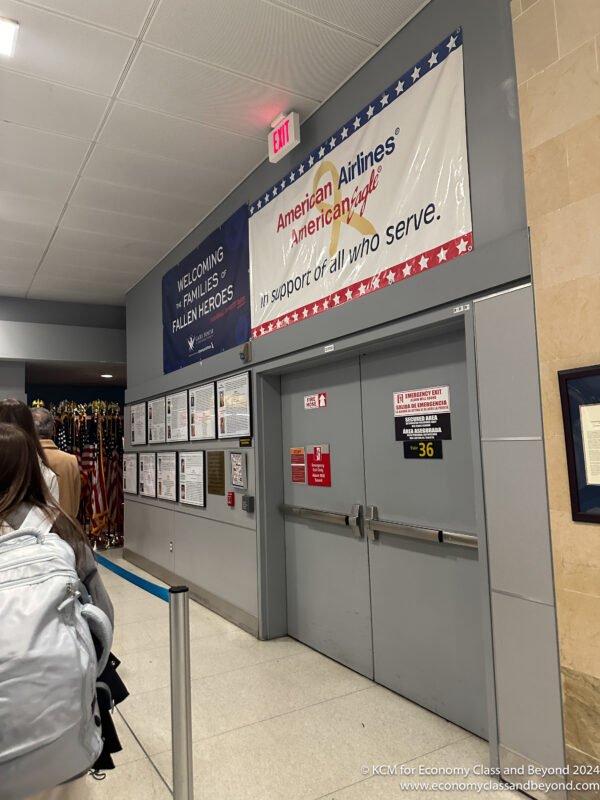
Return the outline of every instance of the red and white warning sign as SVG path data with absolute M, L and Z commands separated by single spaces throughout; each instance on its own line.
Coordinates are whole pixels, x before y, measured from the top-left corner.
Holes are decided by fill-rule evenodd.
M 445 413 L 450 413 L 449 386 L 438 386 L 414 390 L 394 392 L 394 416 L 399 417 L 411 415 Z
M 305 451 L 304 447 L 290 448 L 291 479 L 293 483 L 299 483 L 306 484 L 306 474 Z
M 304 406 L 305 410 L 323 408 L 327 407 L 327 392 L 318 392 L 318 393 L 310 395 L 304 397 Z
M 319 445 L 310 445 L 306 447 L 307 455 L 307 460 L 308 486 L 331 487 L 331 481 L 330 444 L 321 444 Z

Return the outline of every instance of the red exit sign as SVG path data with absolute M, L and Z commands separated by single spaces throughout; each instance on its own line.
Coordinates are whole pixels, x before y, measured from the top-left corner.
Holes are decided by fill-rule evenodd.
M 273 163 L 277 162 L 297 145 L 300 141 L 300 133 L 299 116 L 296 112 L 292 112 L 277 124 L 268 136 L 269 161 Z

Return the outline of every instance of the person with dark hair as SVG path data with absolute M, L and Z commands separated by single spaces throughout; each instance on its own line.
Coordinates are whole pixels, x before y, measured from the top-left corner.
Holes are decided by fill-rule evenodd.
M 59 488 L 57 475 L 50 467 L 40 441 L 36 432 L 31 412 L 27 405 L 16 399 L 2 399 L 0 403 L 0 422 L 13 424 L 22 429 L 31 441 L 37 456 L 43 479 L 52 498 L 57 502 L 59 501 Z
M 49 466 L 57 476 L 59 496 L 59 502 L 62 509 L 75 518 L 79 511 L 81 488 L 81 480 L 79 467 L 76 456 L 60 451 L 54 441 L 54 417 L 46 408 L 33 408 L 31 412 L 36 431 Z
M 35 528 L 39 520 L 51 519 L 53 523 L 51 531 L 57 534 L 72 547 L 75 554 L 77 572 L 96 605 L 106 613 L 112 623 L 114 619 L 113 607 L 97 569 L 95 558 L 86 536 L 77 520 L 60 508 L 50 494 L 43 477 L 38 453 L 33 438 L 17 425 L 0 422 L 0 534 L 15 530 L 25 525 Z
M 70 546 L 74 552 L 76 572 L 94 604 L 103 611 L 114 626 L 114 613 L 112 603 L 98 571 L 94 555 L 86 535 L 77 520 L 63 510 L 50 495 L 42 474 L 38 452 L 33 438 L 17 425 L 0 422 L 0 536 L 20 530 L 37 530 L 47 528 L 51 522 L 50 532 L 56 534 Z M 111 754 L 120 750 L 121 746 L 110 716 L 111 701 L 100 691 L 98 695 L 102 725 L 104 748 L 94 767 L 95 771 L 114 767 Z M 98 680 L 111 689 L 113 703 L 121 702 L 129 694 L 115 670 L 120 662 L 111 654 L 107 666 Z M 71 798 L 82 800 L 86 795 L 84 781 L 77 780 L 36 796 L 30 800 L 64 800 Z

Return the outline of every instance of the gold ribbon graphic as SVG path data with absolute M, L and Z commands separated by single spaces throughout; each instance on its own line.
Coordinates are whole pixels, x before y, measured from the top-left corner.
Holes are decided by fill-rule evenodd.
M 346 216 L 341 215 L 331 223 L 331 237 L 329 249 L 330 258 L 334 256 L 337 251 L 340 237 L 342 222 L 351 226 L 365 236 L 371 236 L 378 233 L 372 223 L 366 217 L 356 214 L 352 208 Z M 342 203 L 342 192 L 339 186 L 339 173 L 334 163 L 329 161 L 323 161 L 315 174 L 313 184 L 313 193 L 316 193 L 320 181 L 323 176 L 330 172 L 333 186 L 333 203 L 320 202 L 315 204 L 321 214 Z

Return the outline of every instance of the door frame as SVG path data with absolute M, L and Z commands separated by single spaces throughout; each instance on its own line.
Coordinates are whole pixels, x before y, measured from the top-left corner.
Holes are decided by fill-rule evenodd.
M 280 509 L 284 500 L 283 488 L 284 462 L 281 411 L 281 375 L 322 365 L 334 359 L 358 355 L 362 352 L 388 349 L 396 343 L 405 342 L 447 329 L 464 329 L 468 388 L 470 402 L 469 413 L 473 463 L 476 530 L 479 542 L 479 557 L 488 726 L 491 766 L 498 766 L 498 740 L 488 547 L 486 531 L 478 398 L 475 329 L 472 302 L 440 308 L 315 346 L 255 367 L 253 371 L 255 450 L 258 489 L 256 509 L 257 518 L 258 614 L 260 639 L 270 639 L 287 635 L 287 605 L 285 531 L 284 516 Z

